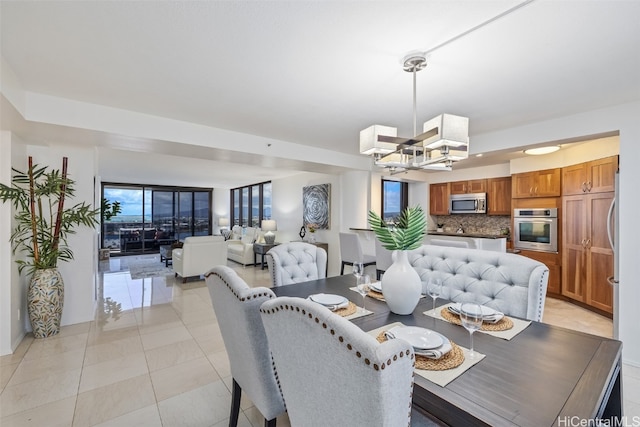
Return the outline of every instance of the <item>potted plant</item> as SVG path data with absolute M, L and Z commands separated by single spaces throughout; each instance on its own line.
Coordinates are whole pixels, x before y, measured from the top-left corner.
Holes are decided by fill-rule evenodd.
M 369 224 L 384 248 L 394 251 L 394 262 L 383 274 L 381 282 L 384 297 L 391 311 L 402 315 L 411 314 L 419 301 L 422 289 L 421 280 L 418 274 L 408 262 L 407 251 L 417 249 L 422 243 L 425 234 L 426 220 L 424 213 L 420 206 L 403 210 L 398 219 L 391 224 L 387 224 L 374 211 L 369 211 Z
M 64 285 L 57 267 L 59 261 L 68 261 L 73 259 L 73 253 L 67 242 L 67 237 L 75 232 L 75 228 L 79 226 L 93 227 L 99 223 L 96 218 L 101 209 L 94 209 L 88 204 L 84 202 L 65 208 L 65 200 L 74 197 L 74 181 L 68 178 L 67 173 L 68 158 L 63 158 L 62 171 L 34 165 L 29 156 L 27 173 L 13 169 L 14 175 L 10 186 L 0 183 L 0 201 L 5 202 L 10 201 L 16 210 L 15 219 L 16 224 L 10 238 L 14 254 L 21 251 L 27 258 L 17 260 L 19 273 L 26 271 L 31 277 L 27 294 L 27 306 L 33 333 L 36 338 L 42 338 L 59 333 L 64 297 Z
M 315 243 L 316 239 L 315 234 L 317 227 L 315 224 L 309 224 L 308 223 L 307 228 L 310 234 L 309 235 L 309 242 L 314 243 Z

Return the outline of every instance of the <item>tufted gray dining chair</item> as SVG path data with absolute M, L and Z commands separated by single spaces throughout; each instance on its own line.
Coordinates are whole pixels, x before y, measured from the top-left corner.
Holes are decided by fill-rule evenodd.
M 352 266 L 356 262 L 362 263 L 364 268 L 368 266 L 376 264 L 376 255 L 364 254 L 358 235 L 354 233 L 350 233 L 340 232 L 339 235 L 340 248 L 341 264 L 341 269 L 340 274 L 343 275 L 345 265 L 348 265 Z
M 242 390 L 248 396 L 265 419 L 265 427 L 275 427 L 277 416 L 285 412 L 284 402 L 276 379 L 267 338 L 262 323 L 259 311 L 261 303 L 276 297 L 271 290 L 263 287 L 251 288 L 230 268 L 225 266 L 217 266 L 206 273 L 205 278 L 229 359 L 233 379 L 232 402 L 229 427 L 237 426 Z
M 311 244 L 303 242 L 291 242 L 278 245 L 269 250 L 266 255 L 269 270 L 273 287 L 325 278 L 327 266 L 327 254 L 325 250 L 321 248 Z
M 289 417 L 292 426 L 408 426 L 411 418 L 413 383 L 414 355 L 412 347 L 404 340 L 392 340 L 381 343 L 354 324 L 320 305 L 305 299 L 288 297 L 282 297 L 264 302 L 260 310 Z

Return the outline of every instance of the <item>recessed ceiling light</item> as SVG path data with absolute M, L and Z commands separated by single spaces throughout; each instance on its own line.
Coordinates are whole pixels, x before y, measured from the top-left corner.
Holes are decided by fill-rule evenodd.
M 549 146 L 533 148 L 524 150 L 524 153 L 530 155 L 540 155 L 552 153 L 559 150 L 561 146 L 554 145 L 556 146 Z
M 483 153 L 478 153 L 480 154 L 476 154 L 476 157 L 482 157 L 483 155 Z

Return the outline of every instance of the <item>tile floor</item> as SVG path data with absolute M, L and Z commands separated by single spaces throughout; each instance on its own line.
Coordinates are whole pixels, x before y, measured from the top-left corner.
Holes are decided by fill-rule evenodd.
M 231 379 L 228 359 L 204 281 L 190 281 L 184 285 L 171 276 L 132 280 L 128 272 L 128 263 L 144 261 L 136 257 L 122 257 L 101 264 L 104 307 L 92 322 L 63 327 L 60 335 L 38 341 L 27 335 L 13 355 L 0 357 L 0 423 L 1 427 L 26 426 L 227 426 L 231 396 Z M 612 336 L 612 324 L 610 320 L 565 302 L 549 299 L 545 311 L 545 322 L 605 336 Z M 625 412 L 627 416 L 640 415 L 640 368 L 624 365 L 624 382 Z M 269 285 L 268 270 L 229 263 L 245 281 L 254 286 Z M 256 427 L 263 425 L 263 418 L 248 399 L 242 400 L 239 426 Z M 289 426 L 288 419 L 284 416 L 278 420 L 278 426 Z

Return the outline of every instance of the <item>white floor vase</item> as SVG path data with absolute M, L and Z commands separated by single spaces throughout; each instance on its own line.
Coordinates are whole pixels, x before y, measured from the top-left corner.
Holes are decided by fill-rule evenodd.
M 402 251 L 398 250 L 396 254 L 394 263 L 386 270 L 382 277 L 381 281 L 383 294 L 389 308 L 393 313 L 401 315 L 407 315 L 412 313 L 419 301 L 422 289 L 421 280 L 419 276 L 408 261 L 407 251 Z

